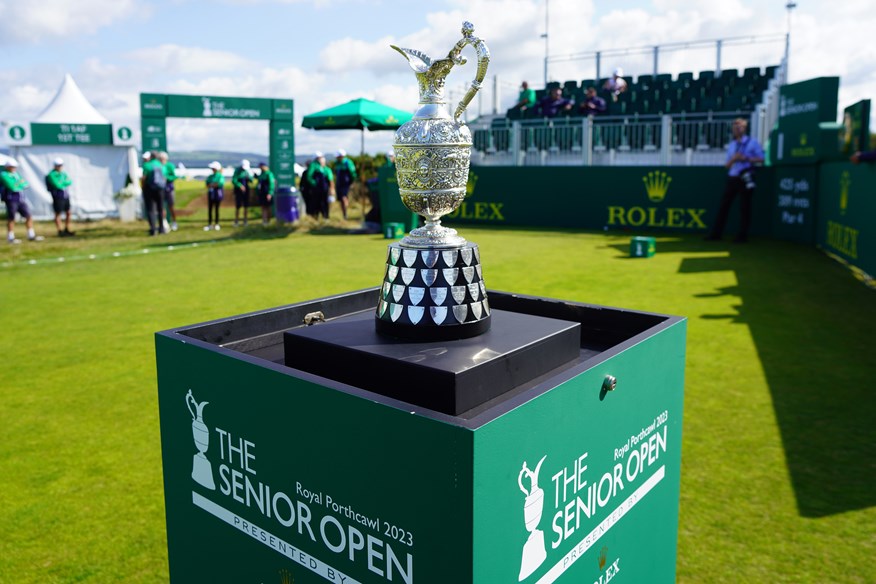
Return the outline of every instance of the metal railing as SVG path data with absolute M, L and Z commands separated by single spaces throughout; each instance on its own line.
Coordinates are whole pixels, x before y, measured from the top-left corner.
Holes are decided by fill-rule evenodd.
M 722 113 L 637 116 L 615 116 L 507 121 L 497 119 L 492 127 L 475 130 L 472 163 L 476 165 L 538 166 L 647 165 L 711 165 L 724 163 L 726 146 L 731 136 L 730 126 L 739 113 Z

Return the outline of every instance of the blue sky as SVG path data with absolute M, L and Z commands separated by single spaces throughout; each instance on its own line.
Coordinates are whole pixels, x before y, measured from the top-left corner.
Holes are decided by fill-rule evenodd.
M 368 97 L 409 111 L 417 104 L 414 79 L 404 60 L 387 46 L 392 42 L 434 55 L 445 53 L 458 37 L 461 21 L 470 19 L 493 53 L 488 83 L 480 106 L 486 113 L 492 102 L 492 75 L 498 75 L 500 109 L 512 102 L 522 78 L 539 88 L 543 82 L 545 11 L 547 5 L 551 56 L 684 41 L 785 33 L 787 26 L 785 0 L 546 0 L 432 0 L 426 3 L 379 0 L 161 0 L 145 3 L 128 0 L 38 0 L 32 3 L 0 0 L 0 47 L 4 64 L 0 74 L 0 120 L 26 121 L 39 114 L 52 98 L 65 73 L 71 73 L 88 99 L 111 121 L 139 127 L 139 92 L 295 98 L 296 117 L 358 97 Z M 855 0 L 839 3 L 798 0 L 792 22 L 791 80 L 827 75 L 841 76 L 840 108 L 876 94 L 876 45 L 867 42 L 876 28 L 869 1 Z M 170 120 L 168 126 L 170 150 L 213 149 L 264 152 L 267 148 L 267 123 Z M 724 69 L 777 63 L 783 54 L 783 42 L 725 47 L 721 55 Z M 296 132 L 297 151 L 345 149 L 359 151 L 358 132 L 317 132 L 301 129 Z M 710 48 L 662 53 L 660 72 L 714 69 L 715 52 Z M 603 74 L 619 65 L 632 75 L 652 72 L 651 55 L 628 55 L 602 61 Z M 592 60 L 552 64 L 551 77 L 562 80 L 594 77 Z M 390 131 L 366 134 L 366 150 L 386 150 L 391 140 Z M 474 72 L 470 65 L 451 75 L 448 87 L 459 95 Z

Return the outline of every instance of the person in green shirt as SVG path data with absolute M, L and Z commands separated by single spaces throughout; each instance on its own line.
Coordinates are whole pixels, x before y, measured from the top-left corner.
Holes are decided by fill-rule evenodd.
M 306 173 L 305 178 L 308 182 L 309 187 L 311 191 L 311 197 L 315 207 L 313 214 L 308 208 L 308 214 L 316 216 L 322 215 L 327 220 L 329 216 L 329 196 L 334 194 L 334 175 L 331 169 L 326 164 L 325 156 L 321 152 L 317 152 Z
M 142 178 L 141 182 L 146 216 L 149 223 L 149 235 L 153 236 L 159 233 L 165 233 L 164 224 L 164 194 L 166 186 L 166 178 L 163 165 L 158 158 L 157 153 L 147 152 L 143 154 Z
M 158 153 L 158 158 L 163 167 L 166 180 L 166 184 L 164 192 L 164 203 L 166 207 L 166 215 L 170 220 L 169 228 L 173 231 L 177 231 L 178 227 L 175 212 L 175 189 L 174 182 L 178 177 L 175 171 L 176 169 L 175 165 L 169 161 L 168 153 L 163 151 Z
M 258 196 L 262 211 L 262 222 L 264 226 L 268 225 L 270 219 L 272 199 L 276 188 L 276 180 L 274 175 L 265 162 L 259 162 L 260 173 L 258 179 Z
M 42 241 L 44 237 L 36 235 L 33 226 L 33 220 L 22 192 L 30 186 L 17 171 L 17 161 L 13 159 L 8 159 L 4 170 L 0 172 L 0 195 L 6 206 L 7 214 L 7 241 L 11 244 L 17 244 L 21 242 L 14 236 L 14 226 L 16 214 L 21 215 L 26 221 L 28 237 L 29 241 Z
M 213 229 L 217 231 L 221 229 L 219 222 L 219 211 L 222 199 L 224 198 L 224 188 L 225 180 L 222 171 L 222 167 L 218 160 L 210 163 L 209 168 L 214 171 L 206 180 L 208 200 L 208 225 L 204 227 L 205 232 Z
M 524 111 L 527 109 L 536 105 L 536 93 L 534 89 L 529 88 L 527 81 L 523 81 L 521 87 L 517 103 L 509 109 L 509 113 L 515 110 Z
M 357 174 L 355 165 L 351 159 L 346 154 L 345 150 L 342 149 L 337 152 L 335 163 L 332 168 L 335 178 L 335 186 L 337 194 L 337 198 L 342 210 L 343 218 L 347 219 L 348 195 L 351 185 L 357 180 Z
M 71 206 L 68 188 L 72 183 L 72 181 L 63 169 L 64 160 L 60 158 L 56 158 L 53 163 L 54 167 L 46 177 L 46 185 L 53 200 L 54 220 L 58 233 L 59 237 L 73 236 L 75 234 L 70 231 L 71 213 Z M 64 225 L 62 230 L 61 216 L 62 212 L 66 214 Z
M 238 227 L 239 223 L 239 215 L 241 207 L 243 207 L 243 225 L 247 227 L 248 217 L 248 211 L 250 192 L 250 187 L 253 176 L 250 170 L 250 163 L 248 159 L 243 159 L 240 166 L 236 168 L 232 177 L 232 182 L 235 199 L 235 214 L 234 227 Z

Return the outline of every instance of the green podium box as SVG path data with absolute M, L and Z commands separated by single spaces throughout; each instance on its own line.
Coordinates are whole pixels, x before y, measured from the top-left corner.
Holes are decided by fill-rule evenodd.
M 653 257 L 656 251 L 656 241 L 654 237 L 641 236 L 637 236 L 630 239 L 630 257 L 635 258 L 648 258 Z
M 535 378 L 510 377 L 515 386 L 455 416 L 414 404 L 423 381 L 416 375 L 393 375 L 394 367 L 357 361 L 353 376 L 343 355 L 336 359 L 337 376 L 325 377 L 286 365 L 288 332 L 300 330 L 319 310 L 327 322 L 313 327 L 370 320 L 354 317 L 375 313 L 376 288 L 160 332 L 156 336 L 160 422 L 170 577 L 171 583 L 298 584 L 344 583 L 465 584 L 580 582 L 674 583 L 676 565 L 686 323 L 684 318 L 488 291 L 493 316 L 521 315 L 506 322 L 551 321 L 579 347 L 568 361 L 539 370 Z M 397 343 L 392 358 L 420 366 L 439 359 L 449 347 L 440 343 L 405 354 L 405 344 Z M 488 335 L 469 354 L 469 367 L 476 369 L 500 357 Z M 370 389 L 337 380 L 362 378 Z M 524 358 L 537 358 L 539 347 L 530 347 Z

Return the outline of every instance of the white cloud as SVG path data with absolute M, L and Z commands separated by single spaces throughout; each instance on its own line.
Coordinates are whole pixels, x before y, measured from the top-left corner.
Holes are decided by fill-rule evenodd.
M 102 28 L 136 15 L 141 17 L 150 10 L 141 3 L 137 3 L 133 0 L 41 0 L 36 2 L 7 1 L 0 3 L 0 44 L 33 43 L 90 35 Z
M 164 44 L 159 46 L 139 49 L 125 54 L 126 58 L 142 65 L 145 70 L 162 75 L 193 75 L 220 72 L 245 71 L 255 66 L 254 63 L 232 52 L 171 44 Z

